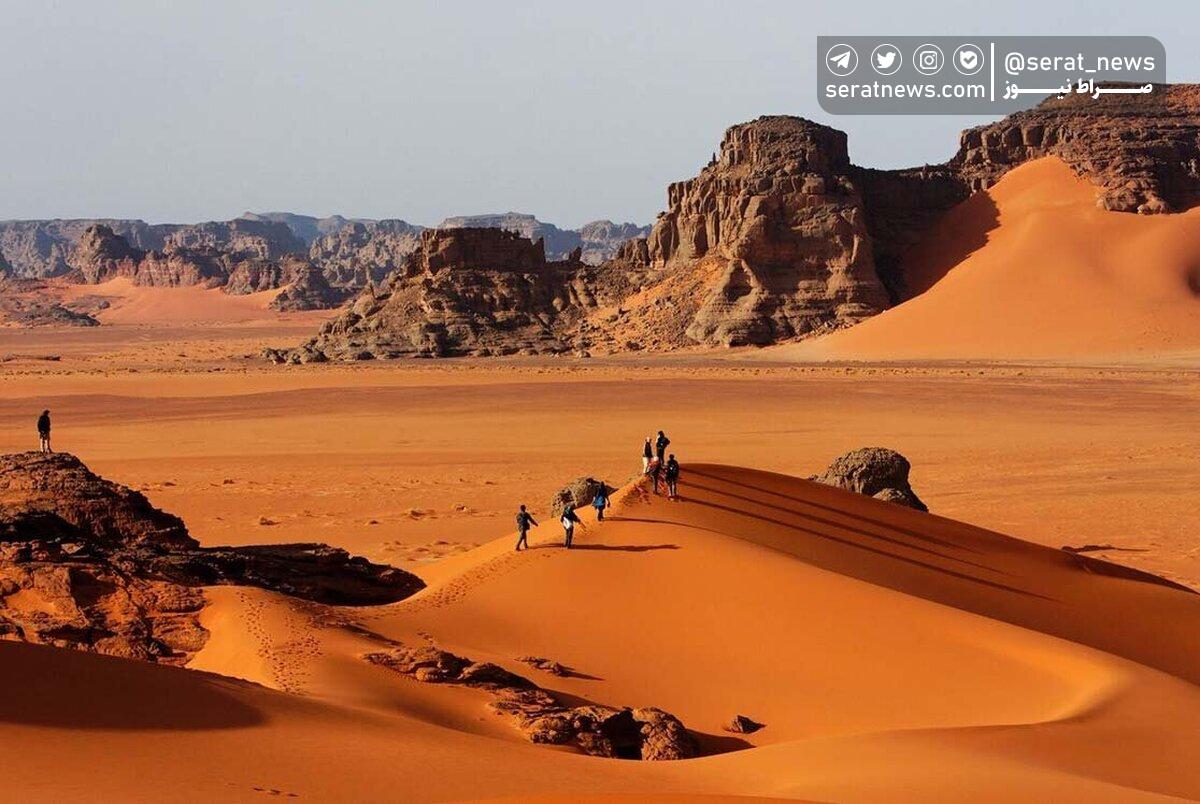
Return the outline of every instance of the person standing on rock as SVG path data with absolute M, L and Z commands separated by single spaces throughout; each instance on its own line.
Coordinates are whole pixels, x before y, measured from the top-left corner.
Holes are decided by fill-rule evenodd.
M 661 466 L 664 462 L 666 448 L 670 445 L 670 440 L 661 429 L 658 433 L 655 444 L 657 460 Z
M 516 519 L 519 537 L 515 550 L 520 551 L 523 547 L 528 550 L 527 535 L 530 528 L 539 526 L 537 522 L 527 511 L 526 506 L 521 504 Z
M 654 455 L 651 436 L 647 436 L 644 443 L 643 460 L 643 475 L 648 472 L 650 463 Z
M 668 498 L 674 501 L 678 499 L 677 487 L 680 471 L 680 466 L 676 459 L 674 454 L 671 454 L 665 467 L 664 474 L 667 486 Z
M 564 508 L 561 519 L 561 523 L 564 529 L 565 547 L 569 549 L 572 547 L 573 535 L 575 525 L 581 521 L 575 511 L 573 505 L 569 504 Z
M 50 441 L 51 429 L 50 410 L 44 410 L 37 421 L 37 426 L 39 437 L 40 447 L 40 451 L 47 454 L 52 452 Z
M 609 500 L 606 486 L 602 482 L 592 501 L 592 506 L 596 509 L 598 522 L 604 521 L 604 513 L 609 504 Z

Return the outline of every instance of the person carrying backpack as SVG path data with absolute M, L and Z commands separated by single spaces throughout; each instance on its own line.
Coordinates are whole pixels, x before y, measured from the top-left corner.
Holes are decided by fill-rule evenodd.
M 678 500 L 677 486 L 680 472 L 680 466 L 676 459 L 674 454 L 671 454 L 665 467 L 664 474 L 666 482 L 669 500 Z
M 581 522 L 574 510 L 573 505 L 569 504 L 564 509 L 561 519 L 561 523 L 564 529 L 565 543 L 565 548 L 571 549 L 574 530 L 576 524 Z
M 521 550 L 523 545 L 528 550 L 527 535 L 530 527 L 537 527 L 538 523 L 527 511 L 526 506 L 522 503 L 516 516 L 516 520 L 519 537 L 516 547 L 517 552 Z
M 670 440 L 661 429 L 658 433 L 655 445 L 657 458 L 659 463 L 663 465 L 666 449 L 670 445 Z
M 606 487 L 602 482 L 592 502 L 592 506 L 596 509 L 598 522 L 604 521 L 604 513 L 606 509 L 610 504 Z

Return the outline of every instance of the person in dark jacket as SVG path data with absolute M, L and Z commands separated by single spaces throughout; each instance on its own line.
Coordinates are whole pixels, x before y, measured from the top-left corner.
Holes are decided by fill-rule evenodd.
M 609 504 L 609 500 L 607 490 L 602 482 L 592 502 L 592 506 L 596 509 L 598 522 L 604 521 L 604 513 Z
M 657 458 L 660 464 L 663 464 L 666 450 L 670 443 L 670 440 L 661 429 L 658 433 L 655 445 Z
M 653 491 L 656 495 L 660 493 L 659 489 L 663 473 L 663 463 L 657 459 L 651 461 L 647 474 L 651 478 Z
M 664 473 L 669 499 L 675 500 L 678 499 L 677 487 L 680 471 L 680 466 L 676 459 L 674 454 L 671 454 L 666 464 Z
M 52 451 L 50 443 L 51 429 L 50 410 L 44 410 L 37 421 L 37 428 L 39 436 L 40 450 L 43 453 L 51 453 Z
M 645 440 L 643 454 L 643 474 L 648 472 L 650 463 L 654 455 L 651 436 L 647 436 Z
M 517 552 L 521 550 L 523 545 L 528 550 L 527 536 L 528 532 L 531 527 L 537 527 L 539 523 L 526 511 L 526 506 L 522 504 L 516 516 L 516 520 L 519 536 L 516 548 Z
M 572 545 L 574 528 L 576 524 L 581 522 L 574 510 L 573 505 L 568 504 L 564 509 L 561 519 L 561 523 L 564 529 L 565 543 L 565 547 L 569 549 Z

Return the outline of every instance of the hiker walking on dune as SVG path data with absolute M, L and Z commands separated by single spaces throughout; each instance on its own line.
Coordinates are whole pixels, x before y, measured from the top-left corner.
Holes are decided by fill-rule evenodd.
M 670 443 L 670 440 L 661 429 L 657 434 L 657 438 L 655 442 L 656 454 L 657 459 L 660 464 L 663 464 L 666 450 Z
M 598 490 L 595 495 L 592 502 L 592 506 L 596 509 L 598 522 L 604 521 L 604 513 L 609 504 L 609 500 L 606 486 L 602 482 Z
M 561 519 L 561 523 L 564 529 L 565 543 L 565 547 L 570 549 L 572 545 L 573 535 L 575 525 L 582 522 L 575 512 L 573 505 L 569 504 L 564 509 Z
M 669 500 L 678 500 L 677 486 L 680 472 L 680 466 L 676 459 L 674 454 L 671 454 L 665 467 L 664 473 Z
M 526 506 L 522 503 L 516 516 L 516 520 L 519 536 L 515 550 L 520 551 L 523 547 L 528 550 L 527 535 L 530 527 L 537 527 L 538 523 L 527 511 Z
M 40 450 L 43 453 L 52 453 L 50 441 L 51 429 L 50 410 L 44 410 L 37 421 L 37 427 L 39 436 Z
M 658 458 L 651 461 L 647 474 L 651 478 L 653 493 L 657 495 L 660 493 L 660 483 L 663 473 L 663 464 Z
M 648 473 L 649 465 L 654 455 L 652 441 L 651 436 L 647 436 L 644 445 L 642 469 L 643 474 Z

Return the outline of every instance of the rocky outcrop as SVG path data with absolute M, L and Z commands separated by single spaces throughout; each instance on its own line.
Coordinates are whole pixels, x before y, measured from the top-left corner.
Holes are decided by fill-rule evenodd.
M 367 287 L 340 316 L 326 323 L 315 338 L 294 352 L 267 352 L 269 358 L 278 361 L 355 360 L 409 356 L 432 357 L 515 354 L 562 353 L 572 349 L 571 332 L 585 302 L 574 284 L 584 266 L 578 262 L 547 262 L 541 242 L 534 243 L 501 229 L 430 229 L 422 233 L 417 250 L 380 287 Z
M 694 343 L 730 346 L 771 343 L 854 323 L 881 311 L 889 301 L 875 268 L 861 190 L 850 167 L 845 133 L 795 117 L 765 117 L 727 130 L 720 151 L 698 177 L 669 186 L 667 208 L 636 255 L 666 273 L 701 272 L 706 275 L 704 294 L 684 333 Z
M 949 164 L 973 191 L 991 186 L 1009 170 L 1021 163 L 1045 156 L 1057 156 L 1099 187 L 1098 205 L 1108 210 L 1153 214 L 1183 210 L 1200 203 L 1200 84 L 1157 86 L 1148 94 L 1109 94 L 1097 99 L 1078 94 L 1048 99 L 1035 108 L 1010 115 L 1001 121 L 963 131 L 958 152 Z
M 601 488 L 610 494 L 616 489 L 604 481 L 588 477 L 581 477 L 574 480 L 566 486 L 555 493 L 550 502 L 550 510 L 553 518 L 557 520 L 561 515 L 568 504 L 575 508 L 590 505 Z
M 309 250 L 309 261 L 321 268 L 328 282 L 333 286 L 360 289 L 372 283 L 378 283 L 403 266 L 407 257 L 417 249 L 423 227 L 413 225 L 401 220 L 363 221 L 350 222 L 314 240 Z
M 899 504 L 922 511 L 928 511 L 927 506 L 916 496 L 909 483 L 910 462 L 895 450 L 875 447 L 857 449 L 834 460 L 823 474 L 809 478 L 812 480 Z
M 539 221 L 534 215 L 512 212 L 507 213 L 451 217 L 442 221 L 437 228 L 496 228 L 515 233 L 531 241 L 543 240 L 546 259 L 553 261 L 571 260 L 573 253 L 578 252 L 574 259 L 590 265 L 598 265 L 614 257 L 623 244 L 633 238 L 645 236 L 651 228 L 629 223 L 617 224 L 607 220 L 590 221 L 578 230 L 562 229 L 552 224 Z
M 243 220 L 279 223 L 287 226 L 291 233 L 307 247 L 320 238 L 339 230 L 352 221 L 338 214 L 322 218 L 285 212 L 273 212 L 255 213 L 247 211 L 238 217 Z
M 281 311 L 296 311 L 330 309 L 342 305 L 350 295 L 350 289 L 331 286 L 322 270 L 306 261 L 299 261 L 299 265 L 295 266 L 289 273 L 291 280 L 271 302 L 269 308 Z
M 336 306 L 344 301 L 347 294 L 330 288 L 319 271 L 313 274 L 313 267 L 305 258 L 289 253 L 275 254 L 275 248 L 254 237 L 233 241 L 228 251 L 209 245 L 182 245 L 171 241 L 162 251 L 145 251 L 134 247 L 109 227 L 97 224 L 87 228 L 72 255 L 73 270 L 67 277 L 81 283 L 94 284 L 124 276 L 139 285 L 162 287 L 189 286 L 218 287 L 228 294 L 239 295 L 281 288 L 288 288 L 273 304 L 278 310 L 323 309 Z M 208 235 L 199 228 L 190 238 L 203 241 Z
M 193 224 L 148 224 L 142 220 L 94 219 L 57 220 L 0 221 L 0 251 L 13 263 L 15 275 L 28 278 L 46 278 L 66 275 L 80 267 L 75 256 L 86 233 L 95 226 L 102 226 L 123 239 L 128 247 L 141 252 L 173 250 L 210 250 L 228 255 L 233 262 L 254 258 L 275 260 L 288 253 L 303 253 L 308 249 L 285 224 L 269 221 L 234 220 Z
M 529 680 L 491 663 L 478 663 L 432 646 L 413 647 L 400 645 L 388 651 L 366 654 L 365 660 L 421 682 L 460 685 L 485 690 L 497 698 L 491 705 L 494 710 L 512 719 L 517 727 L 531 742 L 558 745 L 572 745 L 587 754 L 601 757 L 658 761 L 691 758 L 698 754 L 698 743 L 675 716 L 656 708 L 617 708 L 594 704 L 570 706 Z
M 598 265 L 614 258 L 626 243 L 637 238 L 648 237 L 652 227 L 629 223 L 617 223 L 607 220 L 597 220 L 585 224 L 579 229 L 581 254 L 581 259 L 585 264 Z
M 12 278 L 0 275 L 0 325 L 19 327 L 52 326 L 71 326 L 90 327 L 99 325 L 99 321 L 86 311 L 68 306 L 55 296 L 57 289 L 49 286 L 46 281 L 18 278 Z
M 153 507 L 142 494 L 97 476 L 70 454 L 25 453 L 0 456 L 0 637 L 171 663 L 184 663 L 207 639 L 197 617 L 205 603 L 201 586 L 224 584 L 256 586 L 323 603 L 365 605 L 395 602 L 423 587 L 417 577 L 396 568 L 373 564 L 326 545 L 312 544 L 201 548 L 179 518 Z
M 759 723 L 744 715 L 738 714 L 733 717 L 729 723 L 725 726 L 725 730 L 732 733 L 750 734 L 758 731 L 764 728 L 764 724 Z

